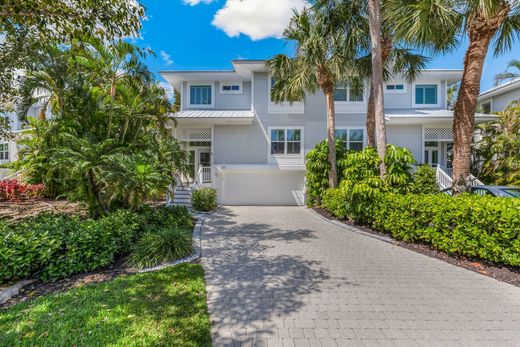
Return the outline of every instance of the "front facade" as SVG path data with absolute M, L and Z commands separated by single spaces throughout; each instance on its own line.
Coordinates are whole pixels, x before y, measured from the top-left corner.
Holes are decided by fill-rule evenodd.
M 233 60 L 234 69 L 230 71 L 165 71 L 160 74 L 181 94 L 181 110 L 175 116 L 177 124 L 173 135 L 183 142 L 191 154 L 193 163 L 193 175 L 199 182 L 217 188 L 220 203 L 228 205 L 295 205 L 304 203 L 305 155 L 326 137 L 326 118 L 325 97 L 321 91 L 307 95 L 304 101 L 292 103 L 275 103 L 270 100 L 271 76 L 267 73 L 264 61 Z M 416 81 L 409 83 L 402 79 L 395 79 L 385 84 L 385 108 L 388 142 L 409 148 L 418 162 L 451 168 L 450 155 L 452 144 L 452 112 L 447 109 L 447 87 L 461 79 L 462 70 L 424 70 Z M 362 93 L 356 93 L 346 85 L 335 89 L 336 133 L 348 149 L 359 150 L 367 145 L 365 122 L 368 95 L 367 89 Z M 476 115 L 479 121 L 490 119 L 485 115 Z
M 516 79 L 500 85 L 499 85 L 480 94 L 478 100 L 478 105 L 482 112 L 491 114 L 492 113 L 501 112 L 505 110 L 512 102 L 520 102 L 520 79 Z

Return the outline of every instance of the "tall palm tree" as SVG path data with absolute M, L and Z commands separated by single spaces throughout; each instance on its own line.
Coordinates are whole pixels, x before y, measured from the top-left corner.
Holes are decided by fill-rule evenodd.
M 509 61 L 507 68 L 504 72 L 495 75 L 495 81 L 496 85 L 500 84 L 502 82 L 506 81 L 520 78 L 520 60 L 516 59 Z M 511 69 L 515 69 L 518 71 L 516 72 L 512 71 L 508 71 Z
M 276 79 L 271 92 L 273 101 L 291 101 L 303 100 L 306 92 L 314 93 L 316 89 L 321 89 L 325 95 L 327 116 L 327 141 L 329 150 L 328 159 L 330 165 L 329 178 L 329 186 L 334 188 L 338 186 L 335 143 L 335 123 L 334 90 L 337 83 L 347 82 L 349 74 L 354 71 L 353 64 L 355 56 L 355 46 L 343 32 L 331 31 L 326 19 L 319 16 L 311 9 L 305 9 L 300 12 L 296 11 L 283 35 L 286 40 L 293 40 L 296 44 L 296 53 L 294 59 L 284 55 L 277 55 L 266 63 L 268 70 Z
M 398 38 L 402 38 L 411 42 L 422 44 L 436 51 L 448 51 L 457 46 L 465 35 L 469 39 L 469 44 L 465 54 L 463 75 L 454 109 L 453 133 L 454 137 L 453 160 L 454 193 L 464 192 L 468 187 L 470 180 L 471 158 L 471 148 L 475 123 L 475 116 L 484 62 L 491 42 L 494 48 L 495 56 L 511 49 L 513 41 L 520 33 L 520 2 L 512 0 L 390 0 L 385 3 L 390 7 L 386 12 L 393 24 Z
M 383 66 L 382 47 L 381 4 L 380 0 L 368 0 L 368 12 L 369 30 L 371 41 L 371 49 L 372 55 L 371 62 L 372 70 L 371 89 L 373 90 L 374 108 L 374 114 L 376 141 L 376 146 L 378 154 L 381 159 L 380 171 L 381 177 L 385 177 L 386 169 L 384 162 L 386 154 L 386 134 L 384 108 L 383 83 Z

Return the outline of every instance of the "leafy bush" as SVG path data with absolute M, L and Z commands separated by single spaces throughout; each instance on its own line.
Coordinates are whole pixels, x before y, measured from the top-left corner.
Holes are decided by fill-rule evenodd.
M 414 193 L 419 194 L 432 194 L 438 192 L 439 188 L 437 184 L 436 174 L 434 169 L 432 169 L 429 165 L 425 164 L 420 166 L 419 166 L 414 176 L 414 185 L 413 189 Z
M 44 184 L 31 184 L 21 183 L 14 179 L 5 179 L 0 181 L 0 200 L 16 200 L 36 198 L 42 196 L 45 188 Z
M 339 192 L 327 192 L 324 204 L 334 215 L 340 218 L 347 217 L 366 224 L 379 231 L 390 234 L 396 239 L 412 242 L 425 242 L 444 252 L 471 257 L 476 257 L 504 264 L 516 266 L 520 266 L 520 200 L 512 199 L 464 195 L 453 197 L 442 194 L 403 195 L 388 193 L 379 193 L 359 203 L 352 199 L 350 194 L 343 194 Z M 356 211 L 356 207 L 364 212 L 360 217 Z
M 155 266 L 166 262 L 170 262 L 187 256 L 192 253 L 192 229 L 184 227 L 173 226 L 175 227 L 164 227 L 155 231 L 147 231 L 142 237 L 134 246 L 128 262 L 130 266 L 140 269 Z
M 385 184 L 389 190 L 398 193 L 406 193 L 410 191 L 412 187 L 413 178 L 411 173 L 413 168 L 410 166 L 416 162 L 412 154 L 408 148 L 391 145 L 387 145 L 385 158 L 386 172 L 384 178 Z
M 205 187 L 207 188 L 202 188 L 192 191 L 192 205 L 195 210 L 200 211 L 205 211 L 207 212 L 215 210 L 218 206 L 217 201 L 217 190 L 213 188 Z
M 92 270 L 110 264 L 117 256 L 128 252 L 131 244 L 139 227 L 139 223 L 136 215 L 125 211 L 119 211 L 99 220 L 82 220 L 78 217 L 73 217 L 66 215 L 41 214 L 37 217 L 28 219 L 16 224 L 2 224 L 0 234 L 3 241 L 0 245 L 0 282 L 11 281 L 16 279 L 34 276 L 44 280 L 53 280 L 65 277 L 74 273 Z
M 306 202 L 308 206 L 314 206 L 319 205 L 321 201 L 321 197 L 329 187 L 329 182 L 328 173 L 330 169 L 328 158 L 328 145 L 326 139 L 320 143 L 306 155 Z M 345 167 L 344 162 L 347 152 L 344 148 L 344 146 L 340 141 L 336 141 L 336 147 L 337 169 L 339 182 L 342 178 Z
M 16 223 L 0 222 L 0 283 L 13 281 L 21 278 L 34 277 L 44 280 L 54 280 L 66 277 L 74 273 L 89 271 L 109 265 L 118 257 L 128 254 L 131 250 L 134 243 L 142 237 L 159 230 L 158 234 L 163 235 L 170 229 L 190 230 L 193 226 L 193 221 L 187 209 L 183 207 L 163 207 L 155 209 L 144 207 L 138 213 L 122 210 L 110 214 L 100 219 L 83 219 L 67 215 L 41 214 L 34 218 L 26 219 Z

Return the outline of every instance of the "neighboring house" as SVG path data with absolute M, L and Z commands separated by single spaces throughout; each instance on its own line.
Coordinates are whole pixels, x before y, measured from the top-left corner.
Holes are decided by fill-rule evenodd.
M 520 79 L 515 79 L 506 83 L 499 85 L 484 92 L 479 95 L 478 102 L 479 107 L 483 113 L 489 113 L 489 114 L 503 111 L 509 106 L 511 102 L 516 101 L 520 101 Z
M 277 204 L 284 205 L 302 204 L 305 172 L 305 156 L 318 143 L 326 138 L 326 111 L 324 94 L 319 91 L 306 97 L 304 101 L 292 103 L 275 103 L 270 101 L 270 87 L 273 81 L 266 71 L 265 60 L 234 60 L 232 71 L 165 71 L 160 74 L 181 94 L 181 111 L 175 114 L 177 125 L 174 136 L 183 142 L 192 155 L 194 172 L 198 182 L 217 188 L 220 203 L 232 205 L 248 204 L 255 205 Z M 416 82 L 408 83 L 403 79 L 397 79 L 384 84 L 388 143 L 409 148 L 418 162 L 450 168 L 450 155 L 453 140 L 452 129 L 453 112 L 447 109 L 447 87 L 461 79 L 463 71 L 459 70 L 423 70 Z M 336 109 L 336 134 L 348 149 L 359 150 L 367 145 L 365 123 L 367 103 L 367 91 L 358 95 L 347 86 L 339 86 L 335 91 Z M 476 114 L 477 122 L 490 120 L 492 116 Z

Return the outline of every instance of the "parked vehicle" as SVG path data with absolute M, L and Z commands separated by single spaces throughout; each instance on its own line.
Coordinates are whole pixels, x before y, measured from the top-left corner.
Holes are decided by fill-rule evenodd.
M 477 194 L 483 196 L 505 197 L 508 198 L 520 198 L 520 187 L 503 186 L 499 186 L 483 185 L 481 186 L 475 186 L 471 187 L 471 194 Z M 451 188 L 446 188 L 440 192 L 448 195 L 452 195 Z

